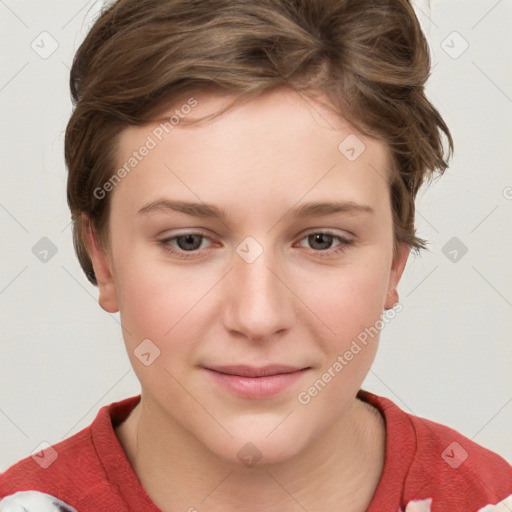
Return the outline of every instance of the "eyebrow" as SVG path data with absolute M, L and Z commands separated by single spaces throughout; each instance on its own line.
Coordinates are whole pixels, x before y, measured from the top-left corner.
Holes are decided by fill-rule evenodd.
M 203 203 L 176 201 L 165 199 L 160 199 L 149 203 L 138 210 L 138 214 L 146 214 L 158 211 L 174 211 L 198 217 L 206 217 L 216 218 L 225 222 L 228 216 L 224 210 L 214 205 Z M 370 206 L 365 204 L 361 204 L 351 201 L 345 202 L 315 202 L 303 204 L 292 210 L 286 214 L 295 219 L 310 217 L 324 216 L 337 213 L 354 214 L 374 214 L 375 210 Z

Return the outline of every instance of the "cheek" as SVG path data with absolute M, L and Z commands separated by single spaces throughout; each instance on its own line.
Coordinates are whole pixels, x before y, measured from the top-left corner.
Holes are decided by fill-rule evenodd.
M 143 251 L 138 254 L 134 249 L 130 256 L 119 258 L 117 268 L 117 290 L 121 317 L 125 333 L 125 339 L 129 346 L 135 345 L 145 338 L 154 339 L 159 346 L 163 346 L 173 339 L 174 332 L 186 319 L 187 314 L 202 295 L 201 285 L 197 281 L 192 282 L 188 273 L 178 266 L 166 265 L 164 260 L 155 260 L 154 253 L 152 257 Z
M 187 402 L 178 383 L 186 379 L 187 368 L 192 365 L 194 351 L 200 338 L 193 330 L 198 327 L 197 312 L 193 307 L 205 292 L 195 284 L 191 286 L 190 277 L 177 267 L 172 269 L 163 265 L 139 265 L 134 260 L 132 264 L 119 272 L 120 314 L 126 348 L 132 366 L 143 388 L 156 396 L 165 390 L 165 394 L 187 407 Z M 143 361 L 143 355 L 147 353 L 151 354 Z M 152 341 L 148 346 L 147 338 Z M 171 405 L 176 407 L 177 403 Z
M 351 264 L 328 273 L 316 273 L 314 278 L 305 280 L 297 293 L 309 307 L 314 314 L 316 324 L 325 324 L 326 343 L 333 344 L 341 348 L 354 337 L 376 322 L 383 311 L 386 296 L 389 273 L 387 262 L 383 261 L 377 261 L 375 257 L 361 259 L 355 264 Z
M 309 293 L 311 308 L 321 318 L 315 320 L 316 333 L 320 333 L 318 326 L 322 323 L 330 327 L 321 330 L 325 335 L 315 337 L 315 342 L 321 349 L 324 355 L 322 364 L 314 378 L 305 385 L 298 397 L 298 401 L 308 412 L 308 417 L 323 417 L 326 424 L 335 420 L 341 410 L 348 407 L 348 401 L 356 394 L 367 375 L 372 364 L 377 350 L 381 324 L 380 319 L 383 310 L 389 274 L 388 261 L 377 261 L 377 257 L 371 257 L 363 264 L 347 266 L 346 271 L 339 271 L 329 279 L 322 280 L 316 294 Z M 307 293 L 307 286 L 302 293 Z

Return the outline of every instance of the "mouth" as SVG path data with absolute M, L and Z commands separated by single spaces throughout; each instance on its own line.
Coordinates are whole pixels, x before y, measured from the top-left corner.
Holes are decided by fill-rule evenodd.
M 205 367 L 206 369 L 220 373 L 231 375 L 235 375 L 243 377 L 249 377 L 256 378 L 276 375 L 293 373 L 299 371 L 310 368 L 308 367 L 297 367 L 275 364 L 277 365 L 269 365 L 262 367 L 253 367 L 245 365 L 225 366 L 215 366 Z
M 312 367 L 306 367 L 274 364 L 260 367 L 256 367 L 245 365 L 215 366 L 201 367 L 206 371 L 213 381 L 223 389 L 228 391 L 243 398 L 261 399 L 275 396 L 283 392 L 294 384 L 304 376 Z

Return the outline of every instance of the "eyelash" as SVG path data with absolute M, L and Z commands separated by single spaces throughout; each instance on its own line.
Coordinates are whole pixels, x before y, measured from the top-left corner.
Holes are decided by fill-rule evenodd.
M 331 257 L 342 253 L 347 250 L 348 247 L 353 244 L 353 241 L 343 237 L 330 230 L 324 230 L 320 231 L 313 231 L 306 234 L 299 240 L 301 241 L 313 235 L 320 234 L 331 236 L 341 242 L 333 249 L 323 250 L 323 251 L 311 249 L 318 257 Z M 208 239 L 210 238 L 206 233 L 198 231 L 199 232 L 188 232 L 161 240 L 159 242 L 165 252 L 169 253 L 182 259 L 187 259 L 193 257 L 198 254 L 199 249 L 192 251 L 187 251 L 179 250 L 170 245 L 170 242 L 182 237 L 189 235 L 196 235 Z

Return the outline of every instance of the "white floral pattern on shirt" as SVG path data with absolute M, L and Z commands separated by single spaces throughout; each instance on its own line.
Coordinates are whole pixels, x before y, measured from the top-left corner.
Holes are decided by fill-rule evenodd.
M 78 512 L 76 509 L 67 504 L 55 497 L 38 491 L 20 491 L 0 499 L 0 512 Z M 432 498 L 410 501 L 407 505 L 405 509 L 400 508 L 397 512 L 431 512 Z M 510 512 L 512 509 L 512 494 L 500 502 L 495 505 L 487 505 L 476 512 Z
M 414 500 L 409 502 L 404 511 L 401 507 L 398 512 L 431 512 L 432 498 L 421 500 Z M 506 498 L 498 503 L 494 505 L 490 504 L 480 509 L 476 512 L 510 512 L 512 509 L 512 494 Z
M 400 508 L 398 512 L 430 512 L 431 510 L 432 498 L 421 500 L 414 500 L 409 502 L 404 510 Z
M 76 509 L 55 497 L 41 492 L 33 491 L 20 491 L 0 499 L 0 512 L 78 512 Z
M 511 495 L 506 498 L 500 502 L 495 505 L 488 505 L 478 510 L 480 511 L 477 512 L 510 512 L 512 509 L 512 495 Z

